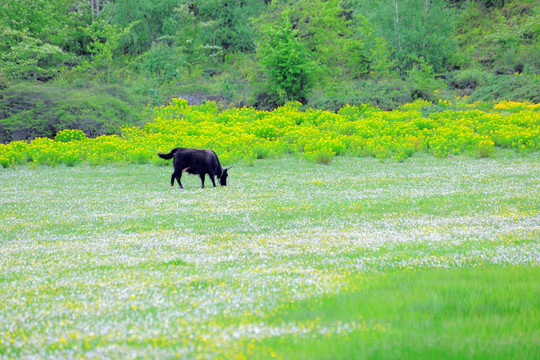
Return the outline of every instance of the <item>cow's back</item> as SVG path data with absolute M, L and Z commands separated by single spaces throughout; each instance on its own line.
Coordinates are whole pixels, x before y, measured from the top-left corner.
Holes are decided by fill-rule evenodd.
M 202 174 L 206 173 L 213 174 L 216 172 L 218 165 L 217 156 L 213 151 L 207 150 L 193 149 L 179 148 L 175 153 L 175 158 L 174 162 L 175 168 L 180 167 L 178 170 L 182 171 L 186 168 L 188 173 L 197 174 Z

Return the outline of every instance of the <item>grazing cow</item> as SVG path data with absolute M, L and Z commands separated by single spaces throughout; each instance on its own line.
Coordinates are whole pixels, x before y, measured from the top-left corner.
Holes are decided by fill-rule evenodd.
M 214 176 L 217 176 L 221 186 L 226 186 L 226 182 L 228 175 L 228 168 L 223 169 L 215 152 L 210 150 L 205 150 L 182 148 L 173 148 L 170 153 L 166 154 L 159 152 L 158 156 L 164 159 L 170 159 L 174 157 L 173 163 L 174 171 L 171 177 L 171 189 L 173 188 L 175 178 L 182 189 L 181 177 L 183 172 L 187 172 L 190 174 L 196 174 L 200 175 L 202 188 L 204 189 L 205 175 L 208 174 L 212 182 L 214 187 L 216 187 Z

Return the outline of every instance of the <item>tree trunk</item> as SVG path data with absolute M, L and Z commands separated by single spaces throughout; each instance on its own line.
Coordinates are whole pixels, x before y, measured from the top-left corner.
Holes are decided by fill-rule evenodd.
M 103 10 L 104 0 L 90 0 L 91 5 L 91 9 L 93 17 L 94 18 L 98 17 L 102 11 Z
M 96 16 L 96 10 L 95 12 L 96 5 L 96 0 L 90 0 L 91 6 L 91 10 L 93 18 L 97 17 Z
M 402 50 L 401 45 L 401 43 L 399 31 L 399 15 L 398 0 L 393 0 L 393 2 L 395 6 L 395 15 L 394 28 L 396 35 L 398 39 L 398 47 L 400 51 Z
M 424 3 L 424 28 L 426 31 L 427 27 L 427 22 L 428 8 L 429 0 L 425 0 Z M 422 44 L 422 48 L 425 49 L 426 47 L 425 37 L 424 36 L 424 40 Z

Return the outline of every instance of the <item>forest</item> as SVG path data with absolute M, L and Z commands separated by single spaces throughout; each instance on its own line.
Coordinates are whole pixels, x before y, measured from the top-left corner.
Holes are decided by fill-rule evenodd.
M 214 101 L 220 109 L 250 107 L 260 110 L 271 110 L 292 101 L 301 103 L 303 108 L 337 111 L 345 106 L 366 104 L 384 110 L 392 110 L 419 99 L 432 103 L 429 112 L 443 111 L 437 105 L 440 101 L 493 102 L 504 100 L 539 103 L 540 46 L 538 41 L 540 26 L 538 1 L 490 0 L 278 0 L 151 0 L 145 1 L 111 0 L 3 0 L 0 7 L 0 143 L 44 137 L 52 138 L 65 129 L 80 129 L 89 137 L 118 133 L 126 125 L 142 126 L 150 120 L 149 108 L 170 103 L 172 98 L 184 98 L 194 105 Z

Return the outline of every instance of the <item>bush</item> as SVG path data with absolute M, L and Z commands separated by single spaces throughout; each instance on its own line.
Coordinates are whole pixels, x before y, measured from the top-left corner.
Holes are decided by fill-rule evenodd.
M 141 112 L 143 106 L 134 98 L 118 87 L 114 86 L 102 87 L 98 89 L 74 89 L 52 84 L 40 85 L 19 84 L 4 90 L 3 95 L 3 100 L 0 104 L 0 142 L 4 143 L 16 140 L 29 140 L 39 137 L 53 138 L 61 131 L 67 129 L 78 129 L 90 137 L 118 133 L 120 125 L 133 124 L 141 124 L 142 119 Z
M 485 71 L 476 69 L 469 69 L 461 71 L 451 74 L 450 79 L 448 83 L 449 87 L 455 89 L 459 90 L 459 96 L 470 96 L 474 90 L 485 85 L 492 76 L 492 75 Z
M 407 76 L 407 84 L 413 100 L 422 99 L 432 101 L 438 98 L 436 94 L 446 87 L 442 81 L 435 79 L 432 65 L 420 58 L 418 62 L 408 73 Z
M 62 142 L 79 141 L 83 140 L 87 137 L 86 136 L 84 132 L 80 130 L 62 130 L 55 136 L 54 140 L 58 142 Z
M 531 103 L 503 102 L 482 109 L 484 105 L 453 104 L 440 100 L 437 106 L 446 110 L 423 115 L 422 110 L 433 105 L 423 99 L 389 112 L 366 105 L 345 107 L 336 113 L 312 109 L 302 111 L 299 103 L 290 103 L 271 112 L 248 108 L 219 110 L 214 102 L 193 106 L 181 99 L 174 99 L 169 105 L 154 108 L 153 119 L 142 127 L 123 127 L 121 136 L 109 135 L 92 138 L 83 137 L 82 132 L 74 130 L 60 131 L 56 139 L 37 138 L 29 143 L 25 141 L 13 142 L 0 146 L 0 166 L 7 167 L 30 161 L 36 164 L 49 165 L 65 164 L 71 166 L 84 161 L 92 165 L 112 163 L 150 163 L 160 165 L 167 163 L 156 156 L 157 151 L 167 152 L 177 146 L 213 149 L 219 156 L 223 165 L 243 160 L 247 165 L 253 165 L 256 158 L 278 157 L 284 154 L 294 154 L 319 164 L 328 164 L 337 156 L 347 155 L 360 156 L 371 156 L 383 161 L 390 159 L 401 162 L 418 152 L 427 152 L 439 157 L 464 154 L 471 156 L 486 157 L 491 156 L 495 146 L 523 151 L 537 151 L 540 147 L 540 106 Z
M 469 99 L 471 101 L 499 101 L 503 100 L 528 101 L 535 103 L 540 102 L 540 84 L 538 79 L 531 78 L 525 75 L 499 75 L 487 79 L 485 85 L 478 87 L 471 95 Z
M 335 154 L 332 150 L 327 148 L 322 148 L 324 149 L 320 149 L 313 151 L 304 153 L 304 158 L 305 158 L 310 161 L 317 163 L 326 165 L 330 163 L 334 157 L 336 155 Z
M 374 107 L 386 110 L 392 110 L 412 101 L 412 93 L 405 82 L 399 79 L 376 82 L 364 81 L 360 83 L 359 87 L 357 83 L 353 83 L 343 86 L 343 84 L 336 88 L 330 90 L 326 89 L 316 89 L 308 99 L 308 105 L 313 108 L 328 110 L 336 112 L 348 105 L 353 105 L 360 106 L 368 104 Z
M 261 59 L 261 64 L 265 73 L 268 77 L 268 92 L 278 98 L 280 105 L 288 101 L 295 101 L 306 102 L 306 98 L 310 92 L 314 84 L 314 74 L 316 67 L 316 62 L 312 60 L 310 50 L 306 45 L 299 41 L 298 35 L 296 30 L 290 30 L 294 27 L 286 23 L 285 26 L 279 25 L 271 26 L 263 32 L 263 39 L 258 48 L 258 54 Z

